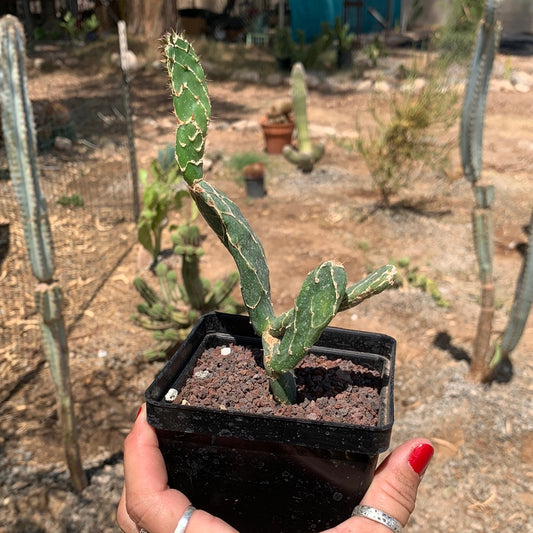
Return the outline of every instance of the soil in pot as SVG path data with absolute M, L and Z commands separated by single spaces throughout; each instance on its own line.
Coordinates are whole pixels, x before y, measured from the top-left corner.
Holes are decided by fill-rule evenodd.
M 378 422 L 381 376 L 377 370 L 368 368 L 343 359 L 331 359 L 311 354 L 307 356 L 295 370 L 298 390 L 298 399 L 294 405 L 278 405 L 268 390 L 268 378 L 261 363 L 262 351 L 258 348 L 249 348 L 234 344 L 209 348 L 199 357 L 194 370 L 174 402 L 191 406 L 238 411 L 259 414 L 283 416 L 365 426 L 375 426 Z

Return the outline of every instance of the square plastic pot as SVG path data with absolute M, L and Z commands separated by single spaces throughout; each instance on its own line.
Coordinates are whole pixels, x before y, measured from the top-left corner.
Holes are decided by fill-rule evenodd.
M 332 527 L 349 517 L 354 507 L 358 504 L 372 480 L 379 454 L 388 448 L 393 422 L 393 374 L 396 342 L 386 335 L 327 327 L 311 352 L 333 358 L 345 358 L 379 371 L 381 378 L 379 421 L 375 427 L 368 427 L 201 408 L 167 402 L 165 396 L 171 387 L 179 390 L 193 370 L 196 360 L 206 348 L 231 343 L 260 347 L 260 339 L 255 335 L 247 317 L 220 313 L 211 313 L 203 316 L 182 345 L 172 351 L 171 358 L 146 391 L 148 421 L 156 430 L 168 472 L 170 486 L 184 492 L 195 506 L 222 518 L 242 533 L 308 533 Z

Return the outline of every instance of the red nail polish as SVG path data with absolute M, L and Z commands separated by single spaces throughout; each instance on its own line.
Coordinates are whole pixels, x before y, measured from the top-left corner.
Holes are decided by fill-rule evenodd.
M 408 461 L 410 465 L 413 469 L 419 476 L 423 475 L 434 453 L 434 448 L 429 444 L 425 443 L 419 445 L 413 449 L 409 457 Z
M 137 419 L 142 410 L 142 406 L 138 409 L 135 419 Z

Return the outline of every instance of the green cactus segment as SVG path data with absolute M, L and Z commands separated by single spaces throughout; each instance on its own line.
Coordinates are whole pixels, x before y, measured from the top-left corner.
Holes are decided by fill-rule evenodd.
M 292 104 L 294 117 L 298 138 L 298 151 L 294 150 L 292 146 L 285 146 L 283 149 L 283 154 L 288 161 L 296 165 L 304 172 L 308 172 L 312 171 L 314 164 L 320 160 L 324 153 L 325 147 L 323 143 L 312 145 L 309 135 L 307 113 L 307 106 L 306 101 L 307 95 L 305 83 L 305 71 L 302 63 L 296 63 L 293 67 L 291 73 L 292 95 Z
M 508 323 L 501 341 L 501 351 L 503 357 L 508 357 L 510 353 L 514 350 L 524 331 L 533 302 L 533 212 L 532 212 L 528 228 L 529 237 L 526 252 L 517 283 L 512 307 Z
M 340 306 L 339 311 L 343 311 L 356 306 L 363 301 L 386 290 L 394 285 L 397 273 L 397 268 L 393 265 L 384 265 L 364 278 L 364 279 L 347 288 L 345 296 L 342 301 Z
M 295 403 L 297 395 L 297 387 L 294 372 L 290 371 L 283 374 L 278 379 L 270 379 L 269 383 L 271 393 L 278 403 L 289 405 Z
M 3 133 L 14 192 L 20 207 L 22 223 L 33 273 L 40 282 L 48 282 L 52 281 L 54 268 L 52 240 L 45 199 L 41 192 L 39 184 L 39 172 L 37 160 L 37 145 L 32 107 L 28 94 L 25 66 L 25 53 L 24 30 L 19 20 L 15 17 L 7 15 L 0 20 L 0 59 L 1 63 L 0 96 Z
M 282 374 L 294 368 L 320 336 L 324 329 L 338 312 L 340 304 L 344 296 L 347 282 L 346 273 L 343 267 L 328 260 L 308 274 L 295 301 L 293 322 L 287 328 L 280 343 L 279 355 L 267 362 L 274 373 Z
M 305 79 L 305 71 L 302 63 L 297 63 L 293 66 L 291 74 L 292 92 L 293 112 L 298 133 L 299 147 L 301 152 L 311 153 L 311 143 L 309 137 L 307 114 L 307 107 L 306 103 L 307 95 Z
M 231 201 L 226 195 L 203 180 L 197 182 L 190 188 L 190 192 L 200 211 L 207 222 L 233 257 L 240 275 L 242 296 L 256 333 L 260 335 L 267 330 L 274 317 L 274 313 L 270 297 L 270 289 L 269 272 L 263 247 L 244 216 L 236 204 Z
M 500 3 L 498 0 L 487 0 L 485 8 L 485 17 L 480 22 L 469 77 L 465 91 L 461 121 L 460 134 L 460 149 L 464 175 L 473 184 L 480 179 L 482 163 L 482 148 L 483 126 L 487 93 L 495 55 L 498 48 L 501 30 L 501 26 L 495 17 L 496 11 Z
M 176 154 L 178 163 L 186 181 L 190 185 L 202 178 L 202 168 L 206 137 L 211 111 L 211 107 L 205 80 L 205 75 L 198 58 L 191 45 L 180 36 L 172 32 L 164 38 L 163 46 L 172 94 L 175 113 L 178 123 L 176 135 Z
M 477 186 L 474 188 L 477 205 L 473 212 L 472 218 L 473 230 L 473 235 L 481 281 L 486 282 L 492 280 L 493 250 L 493 233 L 492 210 L 491 208 L 494 195 L 494 186 Z

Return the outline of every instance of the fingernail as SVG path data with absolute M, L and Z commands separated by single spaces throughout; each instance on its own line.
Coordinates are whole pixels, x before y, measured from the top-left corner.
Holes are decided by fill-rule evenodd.
M 434 453 L 434 448 L 429 444 L 425 443 L 419 445 L 413 449 L 409 457 L 408 461 L 410 465 L 417 474 L 421 477 L 423 476 L 432 457 Z
M 138 409 L 135 419 L 137 419 L 140 414 L 142 410 L 142 406 Z

